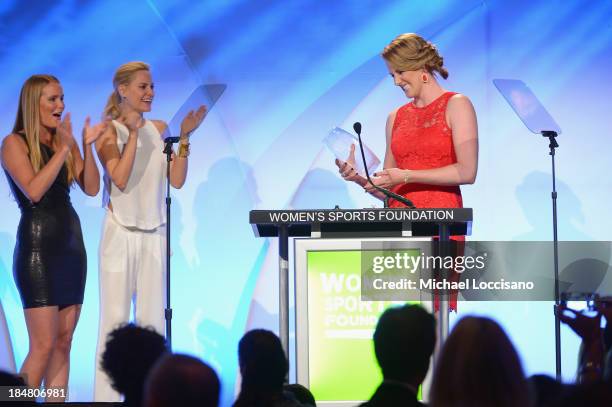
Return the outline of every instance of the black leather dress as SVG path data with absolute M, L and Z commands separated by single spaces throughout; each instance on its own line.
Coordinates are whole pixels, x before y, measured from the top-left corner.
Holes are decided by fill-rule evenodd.
M 55 181 L 39 202 L 34 204 L 26 197 L 8 174 L 6 174 L 13 194 L 18 203 L 21 213 L 13 259 L 13 273 L 24 308 L 28 308 L 57 305 L 61 308 L 74 304 L 82 304 L 83 300 L 86 276 L 86 254 L 82 236 L 80 221 L 70 201 L 67 169 L 63 166 Z M 41 152 L 45 163 L 53 155 L 53 151 L 41 143 Z

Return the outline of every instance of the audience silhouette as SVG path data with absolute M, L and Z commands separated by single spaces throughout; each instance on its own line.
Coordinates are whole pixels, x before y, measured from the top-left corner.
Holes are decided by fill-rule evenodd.
M 108 336 L 105 349 L 102 355 L 100 363 L 110 379 L 112 387 L 118 392 L 124 396 L 124 406 L 140 406 L 142 401 L 143 387 L 148 373 L 158 359 L 167 351 L 165 339 L 151 328 L 145 328 L 130 324 L 125 324 L 111 332 Z
M 536 375 L 526 380 L 517 351 L 498 322 L 483 317 L 467 316 L 458 321 L 442 348 L 434 370 L 429 400 L 432 407 L 501 407 L 612 406 L 612 351 L 610 347 L 611 323 L 601 330 L 601 318 L 612 319 L 612 307 L 602 303 L 595 318 L 559 305 L 556 310 L 561 319 L 583 339 L 577 384 L 564 384 L 548 376 Z M 166 407 L 182 406 L 219 407 L 221 384 L 215 371 L 200 359 L 187 355 L 169 354 L 163 337 L 151 329 L 128 324 L 110 332 L 100 363 L 112 381 L 112 386 L 125 397 L 124 406 Z M 388 308 L 380 317 L 373 336 L 374 352 L 384 378 L 368 402 L 363 403 L 360 407 L 425 406 L 418 399 L 418 390 L 428 372 L 430 361 L 436 342 L 436 324 L 433 316 L 417 304 Z M 242 379 L 240 392 L 233 407 L 316 407 L 315 398 L 309 389 L 299 384 L 286 385 L 289 365 L 279 338 L 272 331 L 257 329 L 246 333 L 239 342 L 238 351 L 239 366 Z M 0 384 L 7 386 L 23 385 L 23 381 L 16 376 L 0 371 Z
M 218 407 L 221 386 L 218 376 L 212 368 L 198 358 L 180 354 L 164 355 L 151 370 L 145 385 L 144 406 L 151 407 L 195 406 L 204 407 Z
M 286 384 L 284 387 L 284 391 L 291 394 L 295 399 L 305 407 L 316 407 L 316 401 L 313 395 L 309 389 L 304 386 L 300 384 L 294 383 L 296 384 Z
M 527 384 L 517 352 L 503 329 L 494 321 L 488 318 L 469 316 L 461 319 L 453 329 L 444 345 L 434 371 L 430 401 L 431 407 L 476 406 L 517 407 L 528 406 L 530 400 Z
M 297 407 L 302 405 L 289 393 L 282 391 L 288 371 L 288 362 L 279 338 L 271 331 L 256 329 L 248 332 L 240 340 L 238 350 L 239 364 L 242 380 L 240 393 L 233 407 Z
M 374 350 L 383 375 L 383 381 L 369 401 L 361 405 L 368 407 L 399 406 L 423 406 L 417 399 L 418 389 L 427 374 L 430 358 L 433 352 L 436 340 L 434 317 L 418 305 L 405 305 L 388 309 L 380 316 L 374 335 Z

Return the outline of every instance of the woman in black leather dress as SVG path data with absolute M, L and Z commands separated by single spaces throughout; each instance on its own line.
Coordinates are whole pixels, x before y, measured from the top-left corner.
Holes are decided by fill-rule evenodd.
M 93 157 L 91 145 L 105 129 L 106 122 L 90 127 L 87 118 L 83 132 L 84 159 L 73 137 L 69 113 L 61 120 L 64 107 L 62 86 L 55 77 L 48 75 L 34 75 L 27 80 L 22 87 L 16 121 L 12 133 L 3 139 L 1 151 L 1 162 L 21 212 L 13 263 L 13 272 L 23 305 L 29 338 L 29 350 L 21 369 L 29 386 L 39 387 L 44 379 L 45 387 L 66 388 L 68 381 L 70 347 L 73 333 L 78 320 L 84 293 L 86 270 L 86 257 L 79 219 L 71 204 L 68 190 L 75 181 L 87 195 L 94 196 L 99 192 L 99 173 Z M 60 392 L 59 397 L 46 400 L 63 399 L 66 393 Z

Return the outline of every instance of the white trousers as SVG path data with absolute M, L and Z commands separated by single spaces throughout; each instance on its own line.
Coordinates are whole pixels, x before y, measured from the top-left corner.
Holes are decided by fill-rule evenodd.
M 109 379 L 100 366 L 101 355 L 103 354 L 108 334 L 120 325 L 129 321 L 131 304 L 134 304 L 134 319 L 137 325 L 153 327 L 158 333 L 164 335 L 165 329 L 164 311 L 166 303 L 166 269 L 165 258 L 166 246 L 165 225 L 151 231 L 146 231 L 124 227 L 117 222 L 111 211 L 107 210 L 104 222 L 99 251 L 99 277 L 100 311 L 94 386 L 94 402 L 120 402 L 120 395 L 112 389 Z

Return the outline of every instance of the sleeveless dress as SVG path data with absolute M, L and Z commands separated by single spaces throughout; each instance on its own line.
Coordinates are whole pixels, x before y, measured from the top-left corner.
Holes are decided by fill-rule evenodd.
M 47 306 L 58 306 L 62 308 L 70 305 L 83 303 L 86 275 L 86 255 L 79 218 L 71 203 L 66 169 L 63 165 L 61 170 L 52 185 L 39 202 L 33 203 L 25 196 L 7 172 L 5 171 L 11 190 L 18 203 L 21 213 L 13 259 L 13 274 L 24 308 Z M 54 153 L 47 145 L 40 144 L 43 161 L 47 163 Z
M 398 168 L 414 170 L 421 170 L 438 168 L 457 163 L 451 131 L 447 124 L 445 114 L 449 99 L 457 93 L 451 92 L 446 92 L 428 105 L 421 108 L 417 107 L 411 102 L 398 109 L 392 129 L 391 150 Z M 463 204 L 459 186 L 444 186 L 410 183 L 397 185 L 393 188 L 394 192 L 411 200 L 417 208 L 462 208 Z M 389 207 L 404 207 L 401 203 L 390 199 Z
M 422 170 L 438 168 L 457 163 L 451 131 L 446 122 L 446 110 L 449 100 L 456 92 L 446 92 L 429 104 L 421 108 L 415 106 L 413 102 L 406 104 L 398 109 L 392 129 L 391 150 L 398 168 L 414 170 Z M 463 203 L 459 186 L 446 186 L 411 183 L 398 185 L 393 188 L 394 192 L 411 200 L 416 208 L 463 208 Z M 457 308 L 457 291 L 452 291 L 449 298 L 449 308 L 454 312 Z M 452 236 L 451 239 L 457 242 L 457 253 L 462 253 L 465 236 Z M 404 205 L 394 200 L 389 200 L 389 207 L 404 207 Z M 439 309 L 439 298 L 436 294 L 434 304 L 434 311 Z M 458 281 L 460 275 L 452 272 L 451 279 Z

